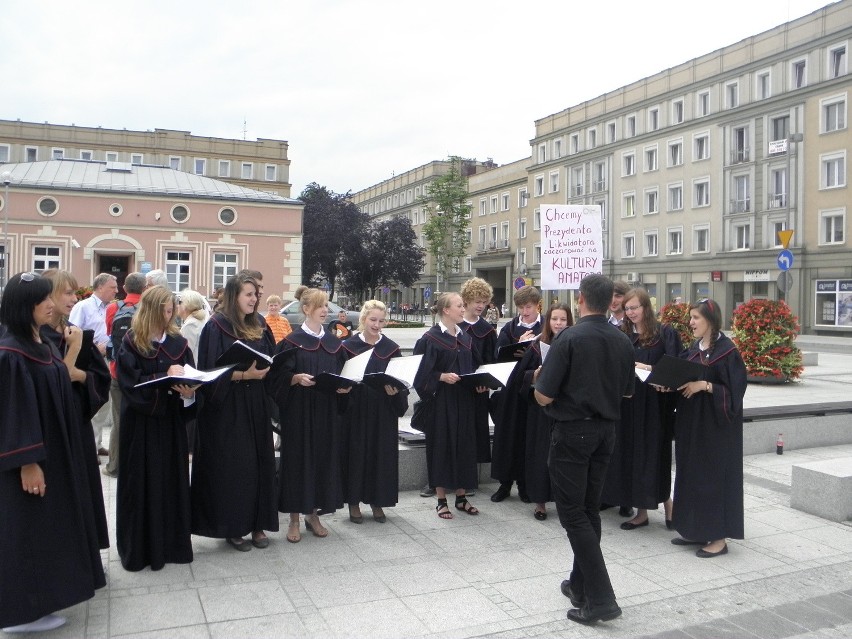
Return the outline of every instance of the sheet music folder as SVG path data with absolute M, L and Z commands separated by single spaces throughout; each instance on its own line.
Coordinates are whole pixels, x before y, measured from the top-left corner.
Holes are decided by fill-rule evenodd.
M 702 364 L 668 355 L 664 355 L 652 368 L 651 372 L 646 381 L 647 383 L 675 389 L 691 381 L 704 380 L 706 376 L 706 367 Z

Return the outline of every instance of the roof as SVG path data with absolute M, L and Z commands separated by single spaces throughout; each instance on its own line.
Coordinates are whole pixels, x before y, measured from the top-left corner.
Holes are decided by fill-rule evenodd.
M 301 201 L 266 192 L 251 189 L 200 175 L 178 171 L 167 167 L 110 162 L 63 159 L 37 162 L 0 165 L 0 173 L 11 172 L 11 185 L 24 188 L 54 189 L 131 194 L 148 194 L 300 205 Z

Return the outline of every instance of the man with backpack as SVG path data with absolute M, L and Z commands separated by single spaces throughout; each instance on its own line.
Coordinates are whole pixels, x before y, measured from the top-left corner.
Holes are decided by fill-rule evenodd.
M 119 453 L 119 436 L 120 414 L 122 395 L 117 381 L 116 360 L 121 343 L 130 326 L 142 294 L 147 286 L 145 273 L 133 272 L 126 276 L 123 287 L 126 293 L 125 299 L 116 301 L 109 304 L 106 310 L 106 330 L 110 340 L 107 349 L 107 357 L 112 378 L 110 393 L 112 408 L 112 419 L 113 423 L 109 441 L 109 461 L 101 473 L 110 477 L 117 477 L 118 473 Z

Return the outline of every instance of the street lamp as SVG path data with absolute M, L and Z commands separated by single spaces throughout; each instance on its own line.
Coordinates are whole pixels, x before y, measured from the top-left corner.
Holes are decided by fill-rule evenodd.
M 5 170 L 2 174 L 2 179 L 5 186 L 5 195 L 3 205 L 4 220 L 3 229 L 3 257 L 2 280 L 0 283 L 0 290 L 4 291 L 8 278 L 8 261 L 9 256 L 8 239 L 9 197 L 9 186 L 11 182 L 11 172 Z

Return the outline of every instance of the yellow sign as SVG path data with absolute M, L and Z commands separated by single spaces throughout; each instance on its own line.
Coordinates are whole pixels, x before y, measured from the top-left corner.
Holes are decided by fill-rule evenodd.
M 791 230 L 782 230 L 777 232 L 778 238 L 784 249 L 787 249 L 794 233 L 794 230 L 790 229 Z

